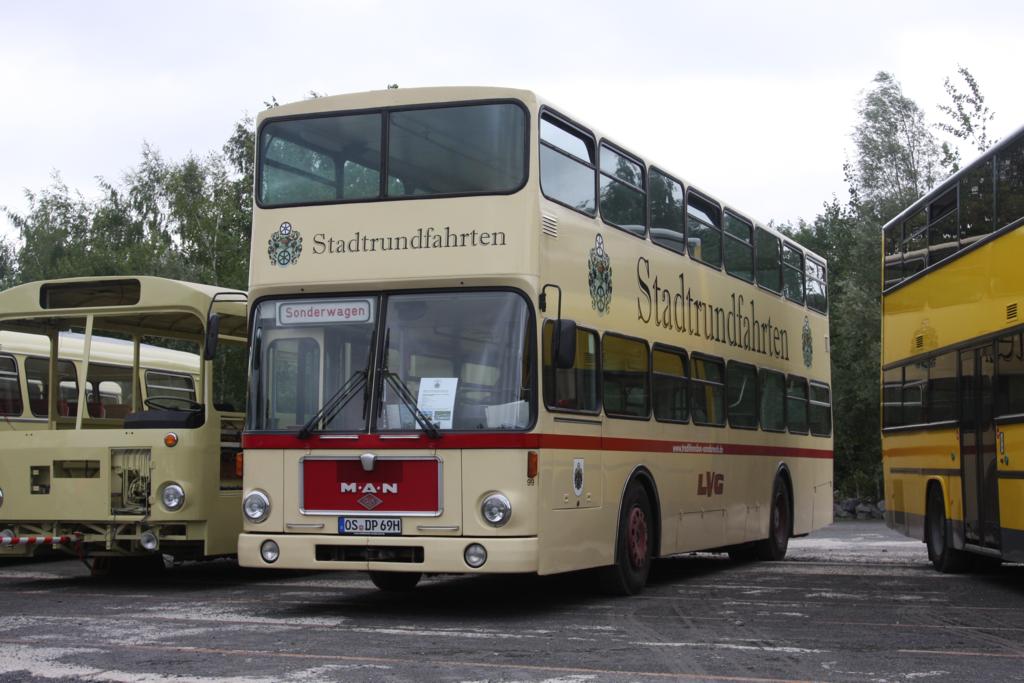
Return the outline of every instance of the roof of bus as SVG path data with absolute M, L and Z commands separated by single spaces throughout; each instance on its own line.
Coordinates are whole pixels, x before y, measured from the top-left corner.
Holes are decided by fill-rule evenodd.
M 960 170 L 948 177 L 893 218 L 888 221 L 883 227 L 883 231 L 891 225 L 906 219 L 919 210 L 924 208 L 936 198 L 958 184 L 961 179 L 968 173 L 972 171 L 977 164 L 998 153 L 1011 145 L 1019 143 L 1024 134 L 1024 126 L 994 145 L 974 159 L 969 163 L 963 165 Z
M 144 332 L 189 337 L 202 335 L 206 318 L 216 297 L 216 311 L 224 315 L 220 331 L 222 335 L 245 337 L 245 293 L 239 290 L 149 276 L 106 276 L 102 277 L 82 277 L 37 281 L 16 286 L 0 293 L 0 320 L 82 317 L 88 314 L 99 316 L 116 316 L 121 327 L 135 327 Z
M 669 166 L 656 163 L 650 158 L 635 151 L 627 144 L 620 144 L 616 138 L 608 136 L 555 104 L 529 90 L 500 87 L 470 86 L 445 86 L 443 87 L 396 88 L 313 98 L 277 106 L 263 111 L 257 117 L 257 127 L 266 119 L 315 114 L 327 112 L 386 108 L 455 101 L 480 101 L 510 99 L 520 100 L 532 109 L 548 107 L 592 133 L 598 141 L 606 140 L 619 149 L 639 158 L 649 167 L 655 167 L 680 181 L 688 189 L 694 189 L 702 196 L 720 204 L 723 208 L 741 217 L 791 243 L 797 244 L 778 230 L 751 217 L 749 213 L 740 210 L 733 204 L 721 200 L 715 195 L 687 181 L 685 177 L 673 172 Z M 800 249 L 814 256 L 815 260 L 827 264 L 827 259 L 800 244 Z
M 140 344 L 140 363 L 142 367 L 154 369 L 170 370 L 195 374 L 199 372 L 199 356 L 195 353 L 159 347 L 148 344 Z M 49 357 L 49 338 L 42 335 L 0 330 L 0 353 L 9 353 L 19 355 Z M 90 349 L 90 360 L 94 363 L 106 363 L 122 365 L 131 365 L 133 360 L 133 345 L 131 341 L 102 337 L 93 337 Z M 69 333 L 61 333 L 59 341 L 59 358 L 70 360 L 81 360 L 84 349 L 84 335 Z

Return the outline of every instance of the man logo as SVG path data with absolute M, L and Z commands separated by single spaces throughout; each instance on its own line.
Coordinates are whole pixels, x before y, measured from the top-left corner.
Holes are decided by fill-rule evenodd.
M 340 493 L 389 494 L 398 494 L 398 483 L 381 483 L 377 484 L 371 483 L 359 484 L 355 482 L 341 482 L 340 487 Z

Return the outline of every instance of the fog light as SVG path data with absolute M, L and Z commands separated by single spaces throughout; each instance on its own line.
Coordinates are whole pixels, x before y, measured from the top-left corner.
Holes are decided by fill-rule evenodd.
M 147 530 L 140 535 L 139 543 L 142 548 L 148 551 L 154 551 L 158 548 L 159 544 L 158 538 L 154 532 L 150 530 Z
M 279 558 L 280 552 L 278 544 L 272 540 L 268 540 L 261 543 L 260 553 L 263 560 L 267 563 L 273 563 Z
M 161 500 L 165 508 L 171 511 L 177 511 L 183 507 L 185 500 L 185 496 L 183 488 L 179 485 L 175 483 L 165 485 L 161 492 Z
M 251 522 L 256 523 L 263 522 L 269 516 L 271 507 L 268 495 L 264 492 L 260 490 L 254 490 L 245 496 L 243 503 L 243 515 Z
M 481 508 L 481 512 L 485 520 L 493 526 L 498 527 L 505 525 L 509 520 L 512 513 L 510 501 L 506 496 L 498 492 L 494 492 L 487 495 L 484 499 Z
M 482 545 L 475 543 L 467 546 L 464 552 L 464 559 L 467 565 L 473 568 L 479 568 L 487 561 L 487 551 Z

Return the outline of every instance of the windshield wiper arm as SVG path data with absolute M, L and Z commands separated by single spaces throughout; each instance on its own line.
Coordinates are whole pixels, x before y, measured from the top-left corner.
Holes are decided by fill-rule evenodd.
M 410 410 L 417 422 L 430 438 L 435 439 L 440 438 L 441 433 L 437 426 L 420 410 L 414 397 L 396 373 L 389 371 L 386 366 L 380 369 L 385 381 L 391 386 L 404 406 Z
M 321 407 L 297 433 L 298 438 L 307 439 L 315 426 L 321 422 L 327 423 L 337 415 L 351 400 L 366 382 L 368 373 L 364 370 L 357 370 L 349 378 Z

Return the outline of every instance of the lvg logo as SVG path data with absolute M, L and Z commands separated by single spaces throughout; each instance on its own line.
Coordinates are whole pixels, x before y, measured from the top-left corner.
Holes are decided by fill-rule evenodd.
M 712 472 L 698 473 L 698 481 L 697 494 L 709 497 L 716 495 L 722 495 L 724 490 L 724 474 Z
M 377 483 L 379 484 L 369 483 L 361 484 L 353 482 L 342 482 L 340 485 L 340 493 L 385 494 L 398 494 L 398 483 Z

